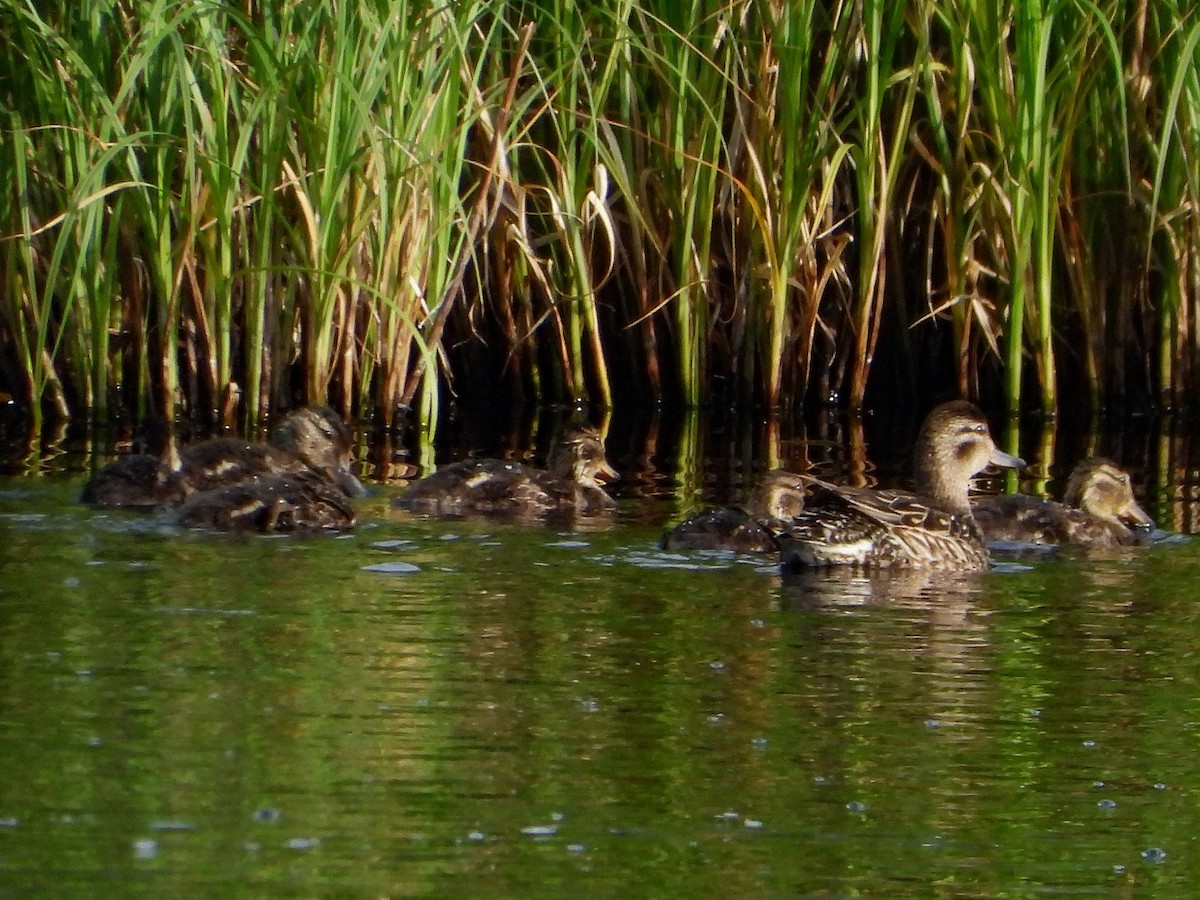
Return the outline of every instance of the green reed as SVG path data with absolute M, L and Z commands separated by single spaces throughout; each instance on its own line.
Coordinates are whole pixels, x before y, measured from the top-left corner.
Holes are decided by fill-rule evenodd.
M 1195 386 L 1200 336 L 1195 307 L 1200 263 L 1200 14 L 1177 0 L 1101 0 L 713 3 L 480 0 L 464 4 L 344 2 L 175 4 L 162 0 L 97 0 L 80 13 L 0 1 L 0 385 L 36 417 L 152 412 L 248 422 L 299 399 L 322 400 L 390 426 L 408 411 L 430 423 L 445 400 L 496 374 L 533 399 L 620 403 L 616 383 L 645 383 L 644 396 L 693 406 L 711 402 L 787 406 L 838 395 L 855 407 L 910 389 L 873 374 L 881 351 L 947 393 L 1002 395 L 1013 410 L 1028 402 L 1053 411 L 1064 379 L 1085 386 L 1093 405 L 1147 394 L 1180 403 Z

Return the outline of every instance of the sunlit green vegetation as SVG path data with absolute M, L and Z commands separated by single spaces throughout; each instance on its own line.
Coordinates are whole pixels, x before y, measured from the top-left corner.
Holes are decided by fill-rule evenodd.
M 1200 266 L 1200 13 L 1180 0 L 747 2 L 415 2 L 97 0 L 82 6 L 0 1 L 0 388 L 39 416 L 146 412 L 251 419 L 282 401 L 330 399 L 346 411 L 388 423 L 406 409 L 427 420 L 448 397 L 489 381 L 527 398 L 619 403 L 632 382 L 665 402 L 794 405 L 835 397 L 851 406 L 901 390 L 967 394 L 1056 409 L 1061 391 L 1086 391 L 1095 405 L 1133 396 L 1170 403 L 1196 384 Z

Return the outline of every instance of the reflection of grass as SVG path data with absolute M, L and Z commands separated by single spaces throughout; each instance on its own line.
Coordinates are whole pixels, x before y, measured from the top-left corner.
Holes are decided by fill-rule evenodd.
M 531 396 L 611 402 L 616 373 L 667 399 L 799 402 L 808 389 L 862 403 L 877 351 L 915 371 L 933 354 L 960 391 L 1001 390 L 1014 407 L 1035 374 L 1041 405 L 1053 409 L 1062 378 L 1088 386 L 1094 401 L 1131 391 L 1170 394 L 1192 383 L 1196 254 L 1200 19 L 1174 0 L 1141 4 L 980 4 L 925 0 L 910 8 L 882 2 L 721 4 L 476 2 L 414 5 L 392 14 L 369 2 L 238 5 L 98 4 L 85 16 L 1 0 L 4 163 L 0 168 L 0 350 L 6 390 L 36 410 L 107 413 L 114 406 L 253 418 L 294 391 L 389 420 L 405 406 L 432 417 L 452 375 L 464 391 L 501 372 Z

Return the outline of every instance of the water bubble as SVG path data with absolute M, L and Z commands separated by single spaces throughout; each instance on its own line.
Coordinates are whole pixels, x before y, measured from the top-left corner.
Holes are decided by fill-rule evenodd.
M 757 628 L 761 628 L 765 626 L 765 621 L 759 618 L 751 619 L 751 626 Z
M 364 571 L 386 574 L 408 574 L 420 571 L 420 567 L 411 563 L 400 561 L 391 561 L 389 562 L 365 565 L 360 568 Z
M 553 812 L 550 817 L 552 822 L 561 822 L 564 818 L 564 814 L 560 812 Z
M 1097 806 L 1101 809 L 1108 810 L 1116 809 L 1117 804 L 1114 800 L 1108 799 L 1103 799 L 1098 802 Z
M 1159 791 L 1166 790 L 1167 786 L 1164 782 L 1158 782 L 1153 785 L 1154 789 Z
M 455 541 L 459 539 L 459 535 L 454 533 L 448 533 L 442 535 L 440 539 L 445 542 Z
M 480 831 L 471 831 L 468 835 L 468 839 L 477 842 L 486 840 L 486 835 Z
M 1113 866 L 1113 870 L 1114 874 L 1124 874 L 1127 868 L 1123 865 L 1118 864 Z
M 751 742 L 755 747 L 761 748 L 767 746 L 769 740 L 765 737 L 754 737 Z
M 743 821 L 744 826 L 749 829 L 761 829 L 763 826 L 763 821 L 751 818 L 745 818 Z
M 1097 780 L 1092 783 L 1093 788 L 1103 788 L 1106 782 Z
M 723 670 L 725 667 L 725 663 L 721 661 L 714 661 L 710 663 L 710 668 L 716 671 Z
M 278 820 L 281 816 L 281 812 L 277 809 L 270 807 L 264 807 L 255 811 L 253 815 L 255 820 L 265 822 L 273 822 Z
M 733 810 L 729 810 L 716 815 L 715 818 L 725 820 L 735 820 L 741 817 L 739 813 Z
M 1166 851 L 1159 848 L 1150 848 L 1142 852 L 1142 858 L 1149 862 L 1156 863 L 1161 863 L 1165 861 L 1168 855 Z
M 825 785 L 828 781 L 827 777 L 823 775 L 816 775 L 813 779 L 814 783 L 820 785 Z
M 289 839 L 285 845 L 287 849 L 298 850 L 310 850 L 320 845 L 320 838 L 304 838 L 298 837 Z
M 1086 748 L 1093 748 L 1096 746 L 1096 742 L 1093 740 L 1084 740 L 1081 745 Z
M 191 823 L 179 820 L 160 820 L 149 823 L 151 830 L 158 831 L 188 831 L 193 830 L 195 826 Z
M 155 840 L 147 838 L 143 838 L 133 841 L 133 850 L 135 858 L 140 859 L 152 859 L 157 855 L 158 845 Z
M 865 803 L 858 801 L 852 801 L 847 803 L 846 807 L 850 812 L 861 813 L 866 811 L 867 807 Z
M 941 724 L 940 720 L 936 719 L 924 719 L 924 724 L 927 728 L 934 729 L 939 728 Z
M 536 825 L 532 826 L 526 826 L 521 828 L 521 833 L 528 836 L 539 837 L 550 837 L 557 833 L 557 826 L 553 825 Z

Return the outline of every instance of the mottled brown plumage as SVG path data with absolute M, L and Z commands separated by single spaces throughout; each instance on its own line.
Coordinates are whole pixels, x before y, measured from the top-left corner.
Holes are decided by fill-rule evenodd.
M 804 483 L 801 476 L 782 470 L 773 470 L 767 473 L 745 507 L 714 507 L 692 516 L 663 535 L 659 546 L 666 550 L 729 550 L 742 553 L 766 554 L 779 552 L 778 534 L 785 528 L 785 523 L 801 512 L 804 506 Z
M 355 525 L 356 517 L 344 491 L 319 473 L 308 470 L 281 476 L 254 476 L 230 485 L 194 493 L 180 506 L 173 518 L 179 524 L 192 527 L 205 527 L 228 531 L 295 532 L 350 529 Z
M 1071 473 L 1062 503 L 1022 494 L 978 498 L 974 506 L 975 517 L 987 540 L 1043 544 L 1072 544 L 1098 548 L 1135 545 L 1144 541 L 1154 522 L 1135 500 L 1128 474 L 1107 459 L 1093 457 L 1080 462 Z
M 304 407 L 287 414 L 267 444 L 226 437 L 203 441 L 178 450 L 168 430 L 160 437 L 159 455 L 135 454 L 119 458 L 100 469 L 84 487 L 80 502 L 96 507 L 146 509 L 180 504 L 191 493 L 218 489 L 257 476 L 274 476 L 316 473 L 350 496 L 362 496 L 366 491 L 350 469 L 350 431 L 333 410 L 326 407 Z
M 914 447 L 916 492 L 835 486 L 811 477 L 806 479 L 813 488 L 802 511 L 780 537 L 785 569 L 851 564 L 869 567 L 918 568 L 963 571 L 983 569 L 988 565 L 988 550 L 972 516 L 968 495 L 971 478 L 990 464 L 1010 467 L 1023 466 L 1025 462 L 996 448 L 983 414 L 973 405 L 963 400 L 938 405 L 925 419 Z
M 547 471 L 516 462 L 496 459 L 466 460 L 448 465 L 410 485 L 392 503 L 396 507 L 428 515 L 447 517 L 484 516 L 518 521 L 601 514 L 615 509 L 615 503 L 599 484 L 599 478 L 614 478 L 618 475 L 607 462 L 601 437 L 593 428 L 579 428 L 568 433 L 550 452 Z

